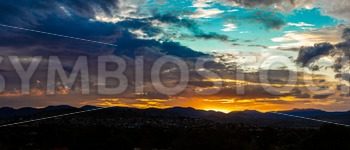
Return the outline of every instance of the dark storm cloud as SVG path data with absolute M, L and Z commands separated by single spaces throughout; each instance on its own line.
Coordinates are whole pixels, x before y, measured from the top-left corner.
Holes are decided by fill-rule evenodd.
M 334 77 L 339 78 L 348 81 L 348 74 L 346 73 L 340 73 L 342 69 L 350 66 L 350 61 L 349 63 L 348 59 L 350 56 L 350 29 L 346 27 L 343 31 L 343 35 L 342 36 L 344 40 L 344 41 L 333 45 L 329 43 L 323 43 L 315 44 L 315 46 L 311 47 L 303 47 L 300 49 L 298 57 L 296 61 L 304 66 L 307 66 L 320 58 L 324 56 L 329 56 L 333 57 L 335 61 L 332 63 L 334 63 L 332 67 L 333 68 L 335 72 L 339 73 Z M 317 69 L 323 66 L 320 66 L 316 65 Z M 308 66 L 312 68 L 316 66 L 314 66 Z
M 0 22 L 8 25 L 28 28 L 48 32 L 61 34 L 106 42 L 114 42 L 114 40 L 111 36 L 116 33 L 115 28 L 111 25 L 88 21 L 90 16 L 94 15 L 94 8 L 99 8 L 103 10 L 108 14 L 117 1 L 104 0 L 98 1 L 63 0 L 53 1 L 54 0 L 38 1 L 18 0 L 20 1 L 8 1 L 0 3 L 1 10 L 5 12 L 0 14 Z M 1 27 L 1 39 L 0 46 L 13 50 L 13 53 L 33 55 L 33 54 L 52 55 L 63 52 L 65 54 L 73 53 L 77 52 L 78 54 L 85 53 L 96 52 L 102 49 L 110 51 L 111 47 L 97 46 L 97 45 L 49 35 L 41 34 L 9 28 Z M 69 15 L 68 16 L 64 10 L 69 11 Z
M 58 4 L 62 4 L 67 7 L 69 11 L 73 11 L 77 14 L 87 17 L 92 17 L 94 14 L 95 16 L 96 10 L 94 9 L 98 8 L 102 10 L 105 14 L 110 16 L 113 14 L 114 10 L 119 9 L 117 8 L 119 1 L 120 0 L 97 0 L 99 1 L 93 0 L 60 0 Z
M 194 32 L 198 32 L 195 30 L 199 30 L 197 23 L 195 21 L 188 19 L 181 18 L 183 19 L 181 19 L 176 16 L 175 16 L 168 14 L 166 15 L 157 15 L 153 17 L 153 19 L 158 20 L 165 23 L 174 24 L 181 27 L 185 27 Z
M 282 19 L 283 17 L 278 14 L 274 12 L 258 11 L 254 13 L 246 18 L 246 19 L 254 22 L 261 23 L 267 29 L 280 29 L 287 23 Z
M 268 47 L 268 46 L 257 44 L 252 44 L 250 45 L 246 45 L 250 47 L 255 47 L 267 49 Z
M 285 1 L 288 2 L 293 2 L 292 0 L 288 1 L 289 0 L 226 0 L 229 2 L 234 2 L 243 6 L 250 7 L 266 6 L 270 6 L 274 4 L 279 4 Z
M 116 23 L 107 23 L 91 20 L 96 14 L 96 8 L 104 14 L 110 15 L 118 9 L 118 1 L 108 0 L 95 1 L 91 0 L 86 1 L 80 0 L 38 1 L 26 1 L 23 0 L 14 2 L 8 1 L 0 4 L 0 8 L 12 8 L 4 13 L 0 14 L 0 19 L 1 23 L 7 23 L 11 25 L 16 25 L 21 27 L 25 26 L 31 29 L 77 37 L 114 44 L 118 44 L 117 48 L 109 46 L 92 43 L 83 42 L 65 38 L 19 30 L 1 27 L 0 33 L 0 46 L 12 50 L 11 54 L 44 55 L 80 55 L 84 54 L 88 55 L 92 54 L 95 55 L 112 53 L 122 55 L 133 56 L 135 52 L 141 49 L 146 50 L 150 50 L 144 48 L 151 48 L 158 49 L 161 53 L 183 57 L 196 57 L 205 55 L 199 52 L 196 52 L 189 48 L 182 46 L 178 43 L 167 41 L 162 43 L 154 40 L 139 39 L 129 32 L 130 29 L 141 29 L 150 36 L 159 34 L 162 30 L 152 27 L 148 20 L 144 19 L 130 19 Z M 21 24 L 24 22 L 33 22 L 29 25 Z M 7 18 L 15 18 L 11 20 L 4 20 Z M 64 10 L 69 12 L 69 15 L 64 12 Z
M 171 24 L 179 27 L 183 27 L 189 30 L 193 35 L 182 35 L 182 38 L 191 38 L 198 39 L 211 40 L 209 39 L 217 40 L 225 42 L 233 42 L 237 41 L 235 39 L 231 39 L 226 35 L 219 34 L 214 32 L 211 32 L 207 33 L 200 29 L 198 24 L 193 20 L 182 18 L 181 19 L 175 16 L 169 15 L 160 15 L 153 17 L 153 19 L 161 21 L 161 22 Z
M 316 99 L 325 99 L 333 95 L 334 94 L 321 94 L 319 95 L 314 95 L 313 98 Z
M 113 10 L 117 9 L 118 4 L 118 0 L 97 0 L 99 1 L 91 0 L 47 0 L 43 1 L 25 0 L 17 0 L 15 1 L 2 1 L 0 5 L 0 16 L 2 23 L 10 23 L 14 25 L 19 25 L 23 26 L 39 24 L 44 20 L 49 17 L 53 16 L 68 17 L 65 11 L 67 11 L 75 15 L 82 17 L 90 17 L 94 16 L 97 12 L 95 11 L 98 9 L 102 10 L 106 15 L 110 15 L 113 11 Z
M 276 8 L 280 10 L 286 11 L 299 7 L 303 7 L 307 5 L 311 4 L 316 0 L 222 0 L 222 1 L 230 3 L 234 3 L 236 6 L 237 4 L 244 7 L 253 8 L 257 7 L 261 8 L 270 7 Z
M 244 15 L 238 14 L 230 14 L 223 17 L 227 20 L 225 21 L 237 23 L 238 22 L 246 22 L 251 23 L 258 24 L 262 25 L 265 29 L 269 30 L 274 29 L 280 29 L 284 27 L 287 23 L 285 19 L 286 18 L 285 14 L 277 11 L 274 11 L 266 9 L 250 9 L 252 10 L 247 10 Z
M 341 52 L 345 55 L 343 56 L 350 56 L 349 49 L 350 51 L 350 28 L 346 28 L 343 30 L 343 34 L 342 37 L 344 40 L 344 41 L 333 45 L 329 43 L 320 43 L 316 44 L 312 47 L 303 47 L 300 49 L 298 57 L 296 61 L 302 64 L 303 65 L 307 65 L 307 61 L 308 62 L 312 63 L 313 61 L 318 59 L 319 57 L 328 55 L 333 52 Z M 337 58 L 336 62 L 340 63 L 341 60 Z
M 79 41 L 50 35 L 42 34 L 14 29 L 1 27 L 0 34 L 1 39 L 0 44 L 1 47 L 7 47 L 8 49 L 12 49 L 14 53 L 23 54 L 29 53 L 30 54 L 45 55 L 45 50 L 48 55 L 66 51 L 68 52 L 87 53 L 85 54 L 94 53 L 105 53 L 102 51 L 113 51 L 113 48 L 105 45 L 101 45 L 93 43 Z M 121 31 L 116 30 L 115 27 L 109 24 L 103 24 L 95 22 L 90 22 L 85 19 L 79 18 L 72 20 L 67 20 L 55 17 L 47 18 L 43 23 L 32 28 L 33 29 L 48 32 L 54 33 L 58 33 L 75 37 L 83 37 L 87 39 L 105 42 L 109 43 L 113 43 L 116 38 L 115 34 Z M 43 53 L 36 53 L 40 51 Z
M 197 32 L 199 33 L 195 33 L 195 37 L 205 39 L 205 40 L 214 39 L 222 41 L 236 41 L 234 40 L 230 40 L 228 36 L 215 33 L 216 32 L 203 33 L 205 32 Z
M 328 0 L 318 0 L 318 4 L 321 9 L 321 10 L 324 14 L 328 16 L 332 16 L 337 18 L 341 20 L 344 20 L 349 21 L 350 17 L 350 1 L 346 0 L 332 0 L 331 2 Z
M 332 44 L 328 43 L 318 43 L 320 44 L 316 44 L 312 47 L 302 47 L 300 50 L 298 57 L 296 61 L 300 63 L 304 66 L 308 65 L 309 63 L 318 58 L 321 56 L 328 55 L 330 52 L 334 47 Z
M 347 41 L 350 41 L 350 28 L 345 28 L 343 32 L 342 38 Z
M 232 39 L 225 35 L 218 34 L 214 32 L 205 33 L 203 32 L 198 32 L 191 35 L 187 34 L 183 34 L 179 37 L 185 39 L 187 39 L 195 40 L 195 39 L 212 40 L 216 40 L 224 42 L 229 42 L 233 44 L 234 45 L 239 43 L 234 43 L 238 41 L 238 39 Z
M 33 77 L 33 81 L 38 80 L 45 81 L 47 72 L 47 56 L 59 56 L 67 73 L 71 72 L 75 61 L 78 56 L 89 56 L 89 65 L 95 65 L 95 66 L 89 66 L 90 76 L 95 76 L 96 58 L 95 56 L 112 54 L 120 56 L 124 58 L 127 57 L 132 58 L 138 55 L 145 56 L 146 68 L 158 58 L 166 54 L 184 58 L 194 58 L 206 55 L 174 42 L 165 40 L 161 42 L 153 39 L 140 39 L 130 31 L 141 29 L 150 36 L 156 35 L 162 32 L 160 29 L 152 26 L 150 20 L 146 19 L 128 19 L 115 23 L 109 23 L 96 20 L 92 20 L 95 13 L 93 8 L 98 7 L 105 11 L 104 15 L 117 8 L 112 1 L 81 1 L 67 0 L 65 1 L 31 1 L 31 4 L 27 1 L 6 2 L 0 4 L 0 8 L 11 8 L 17 11 L 8 11 L 0 14 L 0 23 L 36 30 L 97 41 L 107 43 L 116 44 L 116 47 L 107 45 L 82 41 L 33 32 L 4 27 L 0 27 L 0 55 L 5 56 L 45 56 L 41 66 L 39 66 L 39 70 Z M 13 67 L 8 63 L 2 63 L 0 69 L 9 69 L 13 73 L 4 77 L 11 77 L 7 85 L 12 85 L 7 90 L 19 89 L 20 84 L 16 82 L 21 80 L 17 77 L 12 75 L 15 74 Z M 135 69 L 132 65 L 133 60 L 126 59 L 129 66 L 125 74 L 130 78 L 134 77 L 131 70 Z M 69 11 L 69 15 L 61 10 L 62 5 Z M 149 74 L 145 73 L 146 81 Z M 6 18 L 13 18 L 8 20 Z
M 139 39 L 135 38 L 131 33 L 127 32 L 122 32 L 121 35 L 124 38 L 119 38 L 116 43 L 118 46 L 116 50 L 115 49 L 115 54 L 120 55 L 124 55 L 132 57 L 138 54 L 142 54 L 146 50 L 152 51 L 154 52 L 158 51 L 163 54 L 172 55 L 184 58 L 196 57 L 205 56 L 203 53 L 194 51 L 188 47 L 182 46 L 178 43 L 169 41 L 166 41 L 161 43 L 155 40 Z M 147 48 L 152 48 L 153 50 L 149 49 Z

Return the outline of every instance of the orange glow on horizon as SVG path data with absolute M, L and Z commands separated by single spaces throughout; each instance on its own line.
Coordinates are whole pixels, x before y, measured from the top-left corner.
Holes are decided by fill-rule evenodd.
M 319 102 L 312 99 L 299 99 L 292 96 L 284 96 L 286 97 L 272 98 L 267 98 L 245 99 L 216 99 L 186 98 L 176 98 L 171 100 L 149 99 L 138 99 L 134 100 L 126 99 L 112 98 L 108 99 L 104 98 L 99 100 L 95 105 L 107 107 L 116 106 L 124 107 L 141 108 L 139 109 L 155 108 L 164 109 L 174 107 L 190 107 L 195 109 L 211 111 L 216 111 L 220 112 L 227 113 L 234 111 L 254 110 L 262 112 L 276 111 L 289 110 L 297 108 L 303 109 L 312 108 L 318 108 L 314 106 L 327 105 L 332 105 L 335 100 L 323 100 L 324 102 L 320 104 Z

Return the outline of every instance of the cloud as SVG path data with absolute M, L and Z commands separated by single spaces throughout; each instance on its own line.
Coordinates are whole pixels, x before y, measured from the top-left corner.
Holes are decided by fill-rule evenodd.
M 212 6 L 208 3 L 212 2 L 212 0 L 193 0 L 193 4 L 192 7 L 201 8 L 206 8 Z
M 319 59 L 317 58 L 324 55 L 328 55 L 333 48 L 334 50 L 334 46 L 332 44 L 328 43 L 319 43 L 321 44 L 316 44 L 312 47 L 302 47 L 299 52 L 298 58 L 295 60 L 300 63 L 304 66 L 308 65 L 314 59 Z
M 134 57 L 135 55 L 141 51 L 148 50 L 152 50 L 150 51 L 156 52 L 158 51 L 164 54 L 176 56 L 183 58 L 193 58 L 202 56 L 206 56 L 205 55 L 204 53 L 194 51 L 188 47 L 182 46 L 178 43 L 169 41 L 161 42 L 155 41 L 157 40 L 138 39 L 134 37 L 131 33 L 127 32 L 123 32 L 121 36 L 123 37 L 116 40 L 117 42 L 115 43 L 119 46 L 115 52 L 116 55 L 125 55 L 130 57 Z M 145 48 L 150 48 L 152 49 L 143 49 Z
M 115 1 L 117 2 L 116 8 L 113 9 L 109 12 L 104 9 L 99 8 L 95 8 L 95 14 L 94 19 L 98 21 L 114 23 L 122 21 L 129 19 L 137 19 L 149 17 L 151 14 L 151 12 L 146 12 L 141 10 L 142 5 L 146 3 L 146 1 L 142 0 L 119 0 Z
M 301 27 L 312 27 L 316 25 L 310 24 L 303 22 L 294 23 L 290 22 L 291 23 L 286 24 L 290 26 Z
M 347 72 L 350 66 L 350 62 L 346 60 L 346 58 L 350 57 L 350 53 L 349 52 L 350 48 L 350 44 L 349 33 L 350 29 L 349 28 L 345 28 L 343 29 L 343 33 L 342 35 L 343 41 L 338 43 L 333 44 L 329 43 L 323 43 L 315 44 L 315 46 L 309 47 L 303 47 L 300 49 L 298 57 L 296 61 L 304 66 L 308 66 L 308 65 L 315 62 L 321 58 L 328 57 L 330 57 L 333 62 L 333 63 L 332 67 L 336 73 L 342 72 L 340 74 L 336 75 L 336 77 L 346 75 L 344 72 Z M 345 61 L 344 60 L 345 57 Z
M 35 54 L 40 55 L 56 55 L 60 54 L 64 56 L 68 54 L 77 55 L 83 54 L 87 55 L 112 54 L 110 53 L 132 56 L 137 49 L 148 47 L 153 47 L 162 53 L 187 57 L 195 57 L 203 55 L 204 53 L 196 52 L 191 49 L 170 41 L 162 42 L 152 39 L 147 38 L 141 39 L 130 32 L 135 31 L 140 31 L 150 37 L 158 35 L 162 32 L 159 28 L 153 26 L 150 20 L 137 17 L 132 17 L 138 15 L 138 5 L 142 5 L 143 0 L 107 0 L 95 1 L 91 0 L 83 1 L 79 0 L 34 2 L 29 3 L 25 0 L 14 2 L 5 2 L 0 5 L 1 8 L 11 8 L 11 10 L 3 9 L 4 13 L 0 14 L 0 21 L 8 24 L 47 32 L 88 39 L 102 42 L 118 44 L 118 48 L 112 47 L 108 47 L 96 44 L 77 41 L 60 37 L 29 32 L 25 32 L 14 29 L 7 28 L 3 28 L 0 35 L 1 39 L 0 46 L 13 49 L 10 53 L 13 55 L 31 55 Z M 204 38 L 224 38 L 216 35 L 199 35 Z M 122 20 L 113 21 L 114 15 L 124 16 Z M 106 18 L 111 20 L 96 20 L 102 13 Z M 194 31 L 195 25 L 188 21 L 188 24 L 184 23 L 184 26 L 192 27 Z M 26 10 L 31 6 L 37 6 L 32 8 L 30 13 Z M 23 25 L 22 22 L 33 22 Z M 5 20 L 8 18 L 16 18 L 12 20 Z M 123 11 L 123 13 L 116 13 L 119 11 Z M 2 55 L 6 55 L 3 50 Z
M 237 40 L 235 39 L 231 39 L 226 35 L 220 34 L 213 32 L 205 32 L 201 29 L 200 29 L 198 24 L 196 21 L 184 18 L 180 18 L 176 16 L 174 16 L 167 14 L 169 15 L 166 15 L 156 16 L 151 19 L 157 20 L 164 23 L 175 25 L 186 28 L 187 29 L 191 32 L 191 35 L 181 34 L 180 38 L 189 38 L 198 39 L 213 40 L 217 40 L 225 42 L 234 42 Z
M 286 23 L 281 15 L 281 14 L 275 12 L 267 11 L 258 10 L 248 16 L 242 19 L 244 19 L 248 21 L 260 23 L 267 29 L 281 29 Z
M 236 7 L 238 6 L 248 8 L 257 8 L 274 10 L 283 11 L 290 11 L 294 9 L 301 8 L 303 8 L 310 9 L 314 7 L 316 1 L 320 1 L 318 0 L 194 0 L 193 5 L 193 7 L 200 8 L 207 8 L 211 7 L 213 3 L 217 2 L 226 4 L 227 5 Z M 233 11 L 237 11 L 235 8 Z
M 220 34 L 213 32 L 206 33 L 202 32 L 197 32 L 199 33 L 195 33 L 192 35 L 183 34 L 179 37 L 181 38 L 194 39 L 194 40 L 198 39 L 209 40 L 216 40 L 224 42 L 235 42 L 238 40 L 236 39 L 230 39 L 228 36 Z
M 219 9 L 214 8 L 210 9 L 205 9 L 199 8 L 195 11 L 196 12 L 192 14 L 188 17 L 196 19 L 201 18 L 212 18 L 224 12 L 225 11 L 223 11 Z
M 46 64 L 48 56 L 56 56 L 60 57 L 66 71 L 70 72 L 75 61 L 78 56 L 89 56 L 89 63 L 96 65 L 96 56 L 114 54 L 124 58 L 128 57 L 127 61 L 132 61 L 133 57 L 141 55 L 148 59 L 146 62 L 151 62 L 160 57 L 166 54 L 180 57 L 185 59 L 190 58 L 194 58 L 207 55 L 203 53 L 195 51 L 178 43 L 167 40 L 165 41 L 159 41 L 155 39 L 142 39 L 130 31 L 141 30 L 149 36 L 153 36 L 163 32 L 156 27 L 153 27 L 151 21 L 147 19 L 129 19 L 114 23 L 95 20 L 91 20 L 95 15 L 94 7 L 100 7 L 106 10 L 105 14 L 109 14 L 109 8 L 117 9 L 114 5 L 108 6 L 112 3 L 103 3 L 103 1 L 84 1 L 80 8 L 74 8 L 80 1 L 64 1 L 66 11 L 69 11 L 69 16 L 61 9 L 56 9 L 55 2 L 50 5 L 40 5 L 44 1 L 37 1 L 30 3 L 24 3 L 28 1 L 19 1 L 15 3 L 6 2 L 11 9 L 18 10 L 0 14 L 0 18 L 1 22 L 6 21 L 7 24 L 42 31 L 92 40 L 119 45 L 116 47 L 69 39 L 61 37 L 14 29 L 1 27 L 0 32 L 0 55 L 5 56 L 22 56 L 26 57 L 35 56 L 44 56 L 43 66 L 39 66 L 39 72 L 34 75 L 33 79 L 42 80 L 46 80 L 47 68 Z M 7 87 L 7 90 L 20 87 L 18 76 L 14 76 L 15 72 L 9 63 L 1 64 L 1 68 L 12 73 L 4 76 L 11 77 L 7 84 L 12 86 Z M 29 16 L 24 14 L 31 6 L 38 6 L 30 9 L 33 14 L 41 14 L 38 18 Z M 12 20 L 4 20 L 7 18 L 17 18 Z M 92 72 L 94 72 L 94 66 L 91 67 Z M 90 77 L 97 74 L 91 73 Z M 27 21 L 31 23 L 21 24 Z M 101 6 L 94 3 L 101 3 Z M 1 7 L 5 7 L 2 2 Z M 40 3 L 36 5 L 33 3 Z M 134 64 L 130 63 L 130 66 Z
M 324 12 L 323 13 L 327 15 L 337 17 L 335 18 L 342 19 L 348 21 L 350 21 L 350 1 L 346 0 L 332 0 L 332 2 L 331 2 L 328 0 L 317 0 L 316 4 L 314 4 L 322 9 L 320 10 Z
M 284 35 L 280 37 L 272 38 L 271 40 L 276 43 L 281 43 L 280 45 L 271 47 L 269 48 L 272 48 L 284 50 L 291 50 L 296 51 L 294 50 L 298 49 L 303 46 L 312 46 L 316 43 L 319 43 L 328 42 L 332 44 L 335 44 L 342 41 L 342 31 L 343 31 L 345 27 L 343 26 L 339 26 L 335 27 L 329 27 L 327 28 L 304 31 L 296 32 L 298 31 L 286 31 Z
M 95 16 L 99 12 L 103 12 L 107 15 L 111 15 L 116 9 L 117 11 L 117 6 L 119 2 L 118 0 L 103 0 L 99 1 L 87 0 L 86 1 L 80 0 L 56 1 L 52 0 L 43 1 L 37 2 L 39 1 L 33 2 L 24 0 L 20 0 L 15 2 L 11 1 L 6 1 L 8 2 L 1 3 L 0 7 L 1 13 L 1 21 L 4 23 L 12 23 L 12 25 L 18 25 L 23 26 L 30 25 L 34 25 L 41 21 L 45 19 L 50 15 L 58 16 L 64 18 L 68 18 L 72 14 L 82 17 L 86 17 L 91 18 Z M 31 11 L 27 11 L 29 7 L 31 7 Z
M 236 25 L 232 23 L 230 23 L 223 25 L 224 27 L 225 28 L 221 29 L 222 31 L 227 32 L 234 31 L 238 28 L 237 27 Z
M 234 6 L 240 6 L 250 8 L 271 8 L 284 11 L 289 11 L 295 8 L 310 8 L 315 0 L 222 0 L 222 1 Z
M 10 29 L 5 29 L 0 31 L 0 54 L 6 56 L 10 55 L 33 56 L 48 56 L 53 55 L 65 57 L 64 61 L 65 69 L 69 72 L 73 65 L 66 62 L 72 62 L 76 56 L 87 55 L 92 57 L 100 55 L 112 54 L 124 57 L 128 57 L 128 69 L 126 73 L 129 78 L 134 77 L 130 70 L 134 69 L 131 62 L 133 57 L 140 55 L 145 56 L 146 61 L 145 65 L 145 74 L 149 73 L 150 68 L 149 64 L 157 58 L 166 54 L 180 57 L 189 60 L 191 60 L 186 58 L 195 58 L 208 55 L 195 51 L 176 42 L 166 39 L 159 40 L 152 37 L 164 34 L 164 30 L 153 24 L 157 21 L 159 25 L 167 24 L 189 30 L 190 35 L 182 35 L 182 37 L 187 38 L 211 40 L 218 40 L 226 42 L 234 42 L 236 39 L 230 39 L 228 36 L 216 33 L 204 31 L 198 27 L 198 23 L 192 20 L 169 15 L 157 15 L 145 18 L 146 15 L 141 13 L 139 5 L 143 3 L 139 1 L 115 1 L 107 0 L 95 1 L 91 0 L 45 1 L 33 1 L 29 2 L 24 0 L 15 2 L 7 1 L 0 5 L 1 9 L 0 18 L 1 22 L 28 28 L 49 32 L 84 38 L 119 45 L 115 48 L 97 44 L 82 42 L 64 38 Z M 240 102 L 244 103 L 244 98 L 252 98 L 257 99 L 262 98 L 271 99 L 271 103 L 280 98 L 263 91 L 258 81 L 251 82 L 239 81 L 253 85 L 247 85 L 247 95 L 241 95 L 233 94 L 236 92 L 237 82 L 228 84 L 222 92 L 215 96 L 222 98 L 230 98 L 234 97 L 241 98 Z M 286 24 L 279 16 L 272 13 L 261 12 L 251 15 L 248 20 L 256 22 L 261 22 L 267 29 L 277 29 Z M 168 96 L 157 93 L 152 93 L 152 89 L 147 86 L 147 95 L 135 96 L 123 101 L 123 103 L 132 104 L 139 104 L 143 106 L 151 106 L 156 103 L 163 104 L 157 99 L 168 99 Z M 22 105 L 39 106 L 53 104 L 61 104 L 63 99 L 65 103 L 77 105 L 81 104 L 81 100 L 75 101 L 81 95 L 76 95 L 69 98 L 54 98 L 40 97 L 40 102 L 33 100 Z M 224 65 L 219 63 L 211 63 L 209 69 L 216 70 L 234 81 L 235 77 L 230 75 L 229 69 L 234 70 L 233 68 L 228 68 Z M 190 88 L 200 87 L 205 88 L 212 87 L 196 75 L 191 74 L 191 81 L 195 81 Z M 168 77 L 163 78 L 166 83 L 174 82 L 174 77 L 176 73 L 170 72 Z M 1 68 L 5 72 L 13 71 L 9 75 L 12 82 L 21 81 L 13 77 L 14 71 Z M 234 24 L 225 24 L 224 31 L 234 30 Z M 19 105 L 25 97 L 17 97 L 15 105 Z M 250 80 L 257 78 L 255 72 L 248 75 Z M 42 72 L 38 72 L 39 76 L 35 76 L 35 79 L 44 79 Z M 186 93 L 183 97 L 190 98 L 194 92 Z M 145 75 L 145 81 L 148 81 L 149 75 Z M 177 103 L 183 103 L 188 101 L 179 100 Z M 30 6 L 36 6 L 29 11 L 27 11 Z M 11 105 L 10 100 L 3 103 Z M 151 99 L 147 103 L 143 99 Z M 87 100 L 96 99 L 96 97 L 92 97 Z M 139 99 L 133 101 L 131 98 L 135 98 Z M 252 46 L 262 46 L 260 45 L 249 45 Z M 249 6 L 253 4 L 251 0 Z M 174 104 L 169 104 L 169 106 L 174 106 Z M 292 93 L 288 93 L 284 95 L 289 95 Z M 347 37 L 348 33 L 343 36 Z M 1 102 L 6 98 L 2 98 Z M 279 73 L 272 73 L 275 75 Z
M 342 38 L 347 41 L 350 41 L 350 28 L 345 28 L 343 31 Z

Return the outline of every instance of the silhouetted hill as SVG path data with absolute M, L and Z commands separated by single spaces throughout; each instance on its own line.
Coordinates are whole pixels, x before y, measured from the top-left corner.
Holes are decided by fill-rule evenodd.
M 232 112 L 227 114 L 221 112 L 198 110 L 191 108 L 173 107 L 175 108 L 161 109 L 152 108 L 146 109 L 142 109 L 118 107 L 113 107 L 106 109 L 65 117 L 70 119 L 79 120 L 88 124 L 94 120 L 97 120 L 103 122 L 107 120 L 113 124 L 117 124 L 118 120 L 126 120 L 131 122 L 135 122 L 145 120 L 149 121 L 160 120 L 172 120 L 188 118 L 189 119 L 198 119 L 220 123 L 224 123 L 245 124 L 253 126 L 288 127 L 297 128 L 318 127 L 324 124 L 324 123 L 277 114 L 268 112 L 264 113 L 252 110 Z M 92 106 L 86 106 L 79 108 L 63 105 L 61 106 L 49 106 L 45 108 L 27 108 L 15 109 L 7 107 L 0 108 L 0 119 L 1 123 L 6 123 L 20 120 L 22 121 L 26 119 L 34 119 L 44 117 L 87 110 L 96 109 L 100 107 Z M 350 124 L 350 112 L 329 112 L 313 109 L 295 109 L 288 111 L 281 111 L 280 113 L 328 121 L 346 124 Z
M 293 109 L 295 110 L 284 111 L 280 111 L 280 112 L 289 114 L 294 115 L 308 116 L 323 115 L 331 112 L 322 111 L 324 110 L 312 109 Z
M 263 113 L 252 110 L 233 112 L 227 114 L 219 112 L 198 110 L 191 108 L 184 108 L 178 107 L 166 109 L 154 109 L 156 108 L 143 109 L 116 107 L 101 109 L 95 106 L 85 106 L 80 108 L 76 108 L 69 106 L 52 106 L 44 108 L 23 108 L 19 109 L 7 108 L 0 108 L 0 125 L 18 122 L 83 111 L 84 113 L 30 122 L 23 124 L 4 127 L 0 127 L 0 150 L 27 149 L 105 149 L 120 149 L 124 150 L 141 149 L 149 149 L 180 150 L 184 149 L 199 150 L 207 149 L 230 150 L 234 149 L 245 150 L 275 150 L 279 149 L 284 150 L 317 150 L 340 149 L 349 149 L 350 129 L 346 127 L 333 125 L 322 125 L 322 123 L 301 119 L 293 118 L 272 113 Z M 292 110 L 280 112 L 285 114 L 304 116 L 342 123 L 349 123 L 350 112 L 327 112 L 319 110 Z M 97 111 L 86 111 L 97 109 Z

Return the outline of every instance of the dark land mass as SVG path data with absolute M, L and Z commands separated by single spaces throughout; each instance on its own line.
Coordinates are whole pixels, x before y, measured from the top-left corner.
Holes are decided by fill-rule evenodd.
M 220 149 L 235 150 L 325 150 L 350 149 L 350 127 L 335 125 L 269 113 L 263 113 L 255 111 L 249 111 L 233 112 L 226 114 L 220 112 L 196 110 L 192 108 L 144 109 L 114 107 L 95 111 L 21 124 L 0 128 L 0 150 L 5 150 L 70 149 L 94 149 L 99 150 L 118 149 L 162 149 L 166 150 L 177 149 L 182 150 L 205 149 L 222 150 Z M 41 109 L 29 108 L 14 109 L 10 108 L 0 108 L 0 124 L 6 124 L 70 113 L 95 109 L 99 107 L 89 106 L 78 108 L 67 106 L 52 106 Z M 297 110 L 280 112 L 286 114 L 346 124 L 350 124 L 350 112 L 329 112 L 311 109 Z

